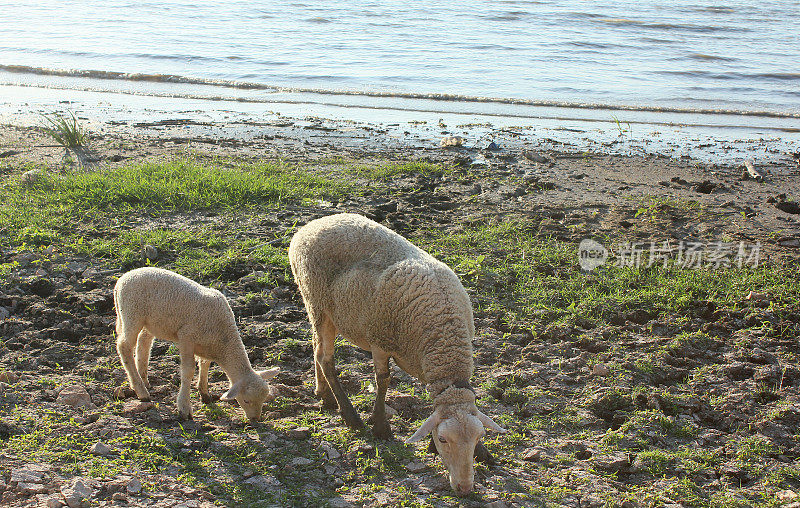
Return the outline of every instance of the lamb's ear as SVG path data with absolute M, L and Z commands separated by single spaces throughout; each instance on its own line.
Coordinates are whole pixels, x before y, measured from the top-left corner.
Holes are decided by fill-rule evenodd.
M 506 433 L 509 431 L 503 428 L 495 422 L 487 415 L 478 410 L 477 415 L 478 419 L 482 422 L 484 426 L 494 431 L 501 433 Z
M 235 400 L 236 396 L 241 392 L 242 388 L 242 381 L 235 383 L 228 391 L 221 395 L 220 400 L 228 402 Z
M 277 375 L 280 371 L 280 367 L 275 367 L 260 371 L 255 371 L 263 380 L 267 381 L 271 379 Z
M 441 420 L 440 416 L 438 412 L 434 412 L 420 427 L 414 434 L 405 441 L 406 444 L 414 443 L 421 440 L 431 433 L 434 427 L 439 424 Z

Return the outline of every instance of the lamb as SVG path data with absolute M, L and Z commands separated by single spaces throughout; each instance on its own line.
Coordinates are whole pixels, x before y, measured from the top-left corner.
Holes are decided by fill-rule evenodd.
M 473 370 L 472 344 L 474 325 L 470 300 L 458 278 L 450 268 L 393 231 L 357 214 L 338 214 L 311 221 L 296 233 L 290 242 L 289 257 L 292 271 L 297 282 L 312 326 L 315 363 L 315 393 L 325 408 L 334 409 L 337 404 L 347 425 L 355 429 L 364 425 L 338 381 L 334 361 L 334 340 L 338 333 L 359 347 L 372 352 L 377 390 L 371 419 L 373 434 L 384 439 L 392 437 L 385 411 L 385 397 L 389 382 L 389 359 L 393 358 L 399 367 L 424 382 L 434 403 L 434 412 L 406 442 L 415 443 L 432 434 L 431 451 L 438 452 L 449 472 L 450 484 L 457 494 L 464 495 L 472 491 L 474 479 L 473 456 L 491 462 L 491 457 L 479 440 L 485 433 L 484 427 L 503 433 L 507 431 L 475 407 L 475 394 L 469 383 Z
M 257 372 L 253 370 L 236 325 L 234 315 L 224 295 L 173 272 L 159 268 L 147 267 L 131 270 L 120 277 L 114 288 L 114 298 L 116 313 L 117 350 L 131 386 L 140 400 L 150 400 L 147 370 L 154 336 L 175 343 L 179 348 L 181 380 L 177 402 L 180 417 L 191 420 L 190 387 L 195 367 L 195 356 L 199 361 L 199 376 L 197 384 L 203 403 L 211 403 L 208 387 L 208 374 L 211 361 L 218 363 L 230 381 L 230 387 L 219 400 L 228 401 L 237 400 L 251 422 L 260 420 L 263 402 L 270 396 L 270 385 L 266 382 L 279 372 L 279 367 Z

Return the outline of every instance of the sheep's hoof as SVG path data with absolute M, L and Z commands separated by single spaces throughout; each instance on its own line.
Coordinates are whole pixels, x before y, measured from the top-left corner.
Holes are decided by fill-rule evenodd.
M 495 465 L 496 463 L 494 458 L 480 441 L 476 445 L 474 455 L 476 461 L 484 463 L 488 465 Z
M 186 421 L 193 421 L 193 417 L 192 417 L 191 413 L 187 413 L 179 412 L 179 416 L 181 420 Z
M 394 437 L 389 424 L 385 420 L 382 422 L 373 424 L 372 429 L 372 435 L 380 439 L 389 440 Z
M 203 404 L 208 405 L 212 404 L 213 400 L 210 394 L 205 394 L 201 393 L 201 400 Z
M 143 402 L 151 402 L 151 398 L 149 394 L 146 396 L 142 397 L 138 397 L 139 400 Z

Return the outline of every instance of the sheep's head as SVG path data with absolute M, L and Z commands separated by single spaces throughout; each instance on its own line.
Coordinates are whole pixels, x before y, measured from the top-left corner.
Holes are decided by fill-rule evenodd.
M 260 420 L 262 412 L 263 403 L 272 396 L 272 391 L 270 386 L 267 381 L 277 375 L 280 369 L 277 367 L 261 371 L 255 371 L 251 376 L 246 376 L 238 381 L 226 392 L 219 399 L 223 401 L 231 401 L 236 400 L 244 411 L 247 418 L 252 422 Z
M 474 455 L 476 446 L 485 432 L 484 427 L 502 433 L 508 432 L 489 417 L 478 410 L 472 402 L 453 405 L 440 405 L 434 412 L 405 443 L 413 443 L 421 440 L 431 433 L 437 451 L 449 473 L 449 479 L 451 486 L 458 496 L 463 496 L 472 491 L 474 483 Z

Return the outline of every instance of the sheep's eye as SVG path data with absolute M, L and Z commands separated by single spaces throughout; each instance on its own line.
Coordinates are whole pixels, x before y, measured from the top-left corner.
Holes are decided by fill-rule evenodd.
M 243 403 L 246 404 L 250 404 L 250 401 L 248 400 L 243 400 Z
M 447 440 L 445 438 L 441 437 L 438 438 L 441 443 L 447 443 Z

